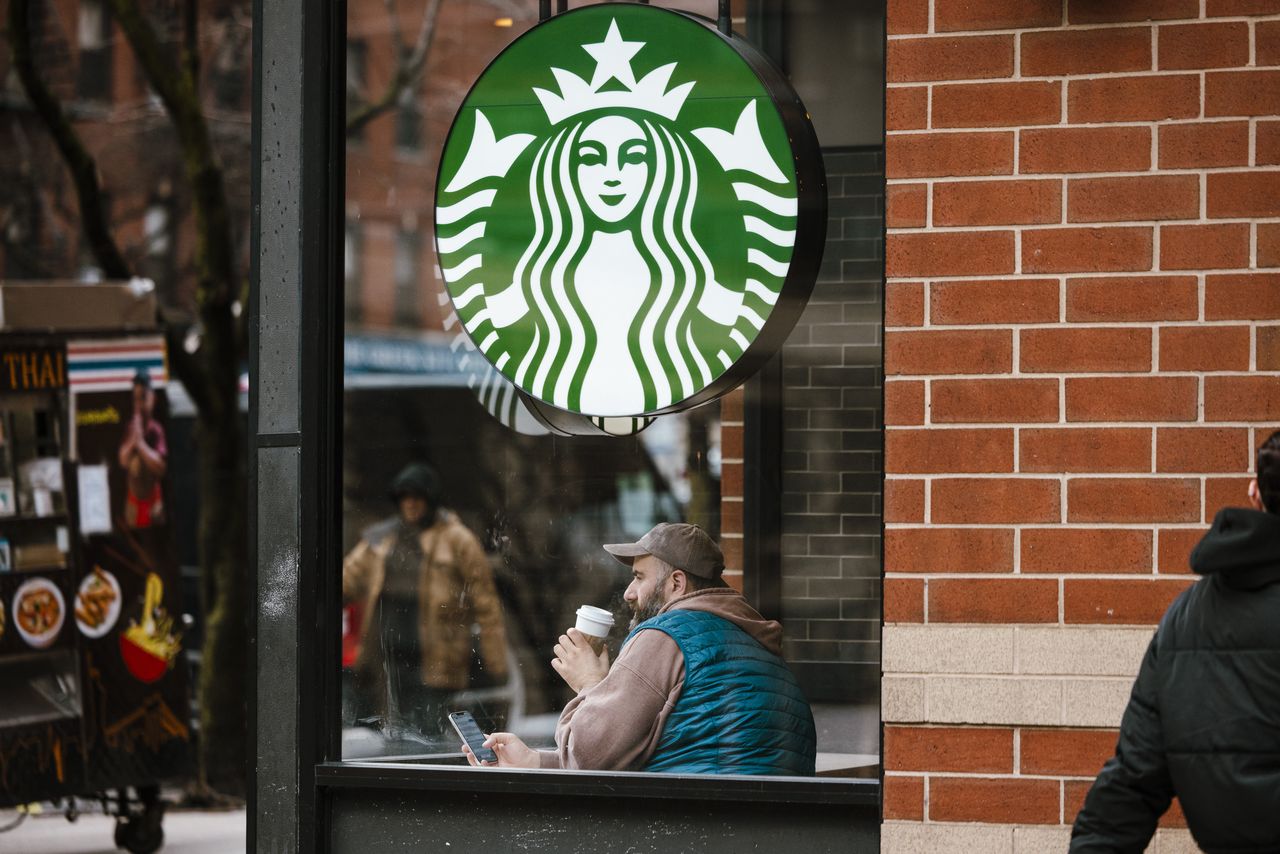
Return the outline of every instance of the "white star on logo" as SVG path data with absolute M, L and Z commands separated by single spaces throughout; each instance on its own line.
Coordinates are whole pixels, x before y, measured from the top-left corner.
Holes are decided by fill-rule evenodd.
M 590 86 L 594 92 L 611 78 L 616 78 L 630 89 L 634 89 L 637 84 L 630 64 L 633 57 L 647 43 L 635 41 L 623 41 L 615 19 L 602 43 L 586 44 L 581 46 L 598 62 Z

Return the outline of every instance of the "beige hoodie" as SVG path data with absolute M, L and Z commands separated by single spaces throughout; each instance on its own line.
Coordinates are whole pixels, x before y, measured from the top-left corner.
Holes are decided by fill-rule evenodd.
M 642 630 L 626 643 L 604 680 L 578 694 L 563 710 L 556 729 L 557 750 L 541 752 L 542 768 L 597 770 L 635 770 L 644 766 L 652 755 L 681 692 L 685 675 L 683 656 L 676 642 L 660 630 Z M 781 655 L 782 626 L 777 621 L 765 620 L 735 589 L 713 588 L 686 594 L 664 605 L 662 612 L 678 609 L 706 611 L 730 620 L 775 654 Z

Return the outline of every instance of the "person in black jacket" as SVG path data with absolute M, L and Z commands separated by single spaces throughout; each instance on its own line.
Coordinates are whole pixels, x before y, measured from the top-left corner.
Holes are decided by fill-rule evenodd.
M 1208 854 L 1280 852 L 1280 432 L 1276 432 L 1258 449 L 1256 475 L 1247 492 L 1252 509 L 1230 508 L 1219 511 L 1210 530 L 1191 553 L 1191 568 L 1204 577 L 1178 597 L 1165 614 L 1144 657 L 1123 717 L 1115 755 L 1105 763 L 1075 820 L 1070 848 L 1072 854 L 1143 852 L 1155 831 L 1157 821 L 1177 795 L 1196 843 Z

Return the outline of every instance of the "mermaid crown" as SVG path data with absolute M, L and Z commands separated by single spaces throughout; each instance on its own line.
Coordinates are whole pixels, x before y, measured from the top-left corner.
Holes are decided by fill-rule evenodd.
M 569 117 L 598 109 L 619 108 L 643 110 L 674 121 L 694 85 L 692 81 L 667 90 L 676 62 L 658 67 L 637 81 L 630 60 L 647 43 L 622 40 L 615 18 L 603 42 L 581 45 L 597 62 L 592 79 L 588 81 L 564 69 L 551 67 L 560 89 L 559 94 L 540 88 L 533 89 L 553 126 Z M 615 79 L 622 87 L 602 88 Z

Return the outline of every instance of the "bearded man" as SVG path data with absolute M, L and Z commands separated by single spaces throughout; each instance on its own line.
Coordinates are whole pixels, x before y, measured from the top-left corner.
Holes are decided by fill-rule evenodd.
M 605 651 L 597 655 L 575 628 L 560 638 L 553 667 L 578 694 L 563 710 L 557 726 L 555 751 L 536 751 L 511 733 L 491 733 L 484 745 L 495 750 L 499 767 L 656 771 L 669 773 L 744 774 L 811 776 L 815 773 L 816 732 L 810 707 L 781 655 L 782 625 L 764 618 L 722 580 L 723 554 L 711 538 L 696 525 L 663 523 L 634 543 L 605 545 L 606 550 L 632 569 L 632 580 L 624 596 L 634 613 L 631 630 L 611 669 Z M 471 765 L 481 764 L 463 746 Z

